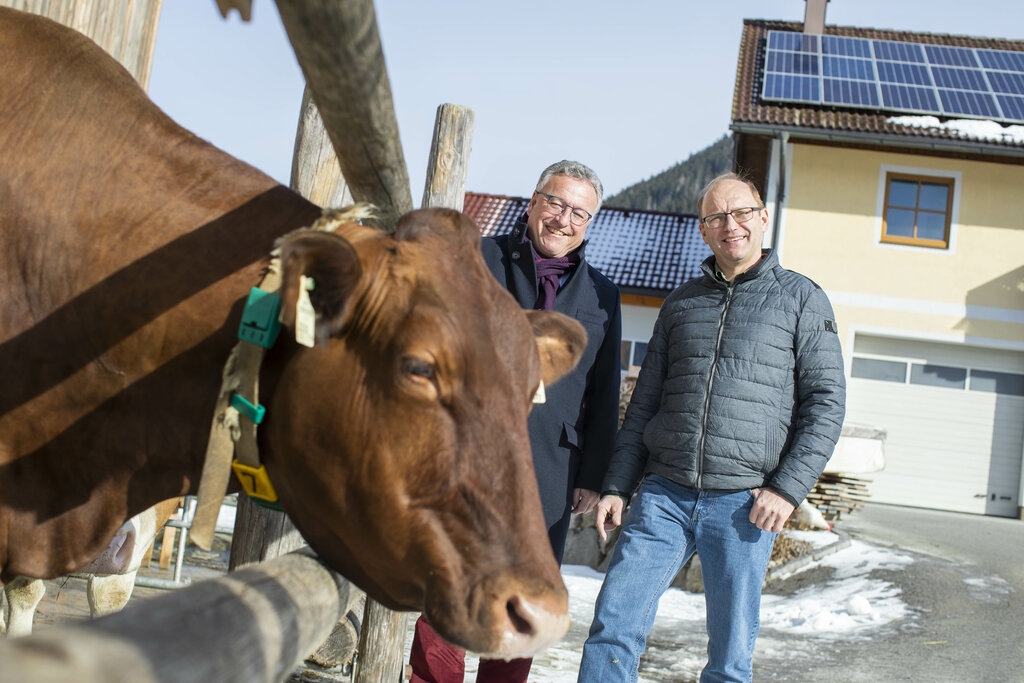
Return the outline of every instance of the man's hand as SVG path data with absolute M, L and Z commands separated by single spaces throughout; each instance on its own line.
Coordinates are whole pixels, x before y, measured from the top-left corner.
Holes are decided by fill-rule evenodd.
M 778 533 L 782 531 L 784 525 L 794 510 L 794 506 L 787 500 L 772 490 L 765 488 L 751 490 L 755 499 L 749 517 L 749 521 L 761 529 L 773 533 Z
M 597 504 L 600 497 L 598 493 L 589 489 L 576 488 L 573 493 L 572 502 L 573 500 L 572 513 L 577 514 L 581 514 L 589 512 L 594 509 Z
M 596 507 L 596 517 L 595 521 L 597 530 L 602 542 L 607 542 L 607 531 L 621 525 L 622 521 L 622 515 L 625 505 L 625 500 L 621 496 L 610 494 L 601 498 Z

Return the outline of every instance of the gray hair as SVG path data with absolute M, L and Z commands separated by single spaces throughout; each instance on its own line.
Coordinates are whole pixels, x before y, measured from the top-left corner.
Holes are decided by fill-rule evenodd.
M 702 219 L 702 206 L 703 200 L 707 194 L 711 192 L 717 185 L 724 181 L 733 180 L 746 184 L 750 190 L 756 202 L 763 208 L 764 204 L 758 189 L 751 179 L 744 174 L 733 172 L 727 172 L 719 175 L 708 182 L 697 197 L 697 216 Z
M 537 184 L 535 190 L 540 191 L 550 178 L 557 175 L 567 176 L 589 182 L 593 187 L 597 196 L 597 204 L 594 212 L 595 216 L 600 209 L 603 202 L 603 186 L 595 171 L 580 162 L 567 160 L 562 160 L 547 167 L 541 174 Z

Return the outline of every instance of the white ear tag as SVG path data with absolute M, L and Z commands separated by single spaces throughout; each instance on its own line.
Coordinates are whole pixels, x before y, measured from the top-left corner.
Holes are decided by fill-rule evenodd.
M 296 306 L 295 335 L 296 342 L 307 347 L 312 348 L 315 344 L 315 334 L 316 314 L 310 300 L 309 293 L 314 287 L 314 279 L 303 274 L 300 278 L 299 294 Z
M 545 392 L 544 385 L 543 381 L 541 381 L 533 397 L 532 402 L 536 404 L 541 404 L 546 402 L 546 397 Z

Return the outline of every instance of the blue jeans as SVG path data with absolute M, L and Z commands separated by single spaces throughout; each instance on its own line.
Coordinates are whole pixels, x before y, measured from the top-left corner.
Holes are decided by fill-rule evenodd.
M 734 492 L 695 491 L 653 474 L 646 477 L 625 521 L 595 606 L 595 616 L 584 648 L 578 683 L 608 683 L 614 681 L 637 682 L 639 661 L 655 619 L 659 599 L 690 556 L 696 551 L 701 561 L 706 603 L 706 625 L 709 638 L 708 662 L 701 674 L 700 682 L 751 681 L 754 645 L 758 634 L 761 591 L 776 534 L 762 531 L 748 520 L 754 497 L 749 490 Z

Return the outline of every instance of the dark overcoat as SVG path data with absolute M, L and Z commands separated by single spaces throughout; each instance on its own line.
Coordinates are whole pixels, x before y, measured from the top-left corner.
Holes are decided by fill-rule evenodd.
M 577 367 L 553 385 L 545 388 L 546 402 L 534 405 L 529 417 L 528 428 L 544 514 L 555 556 L 561 561 L 571 515 L 573 488 L 583 488 L 600 492 L 603 478 L 611 455 L 617 430 L 620 376 L 621 310 L 618 287 L 585 261 L 585 242 L 578 251 L 582 260 L 558 290 L 553 310 L 574 318 L 582 324 L 588 336 L 587 346 Z M 510 234 L 482 239 L 482 254 L 489 269 L 525 309 L 534 309 L 538 294 L 533 245 L 526 238 L 526 224 L 521 219 Z

